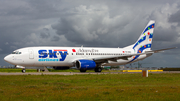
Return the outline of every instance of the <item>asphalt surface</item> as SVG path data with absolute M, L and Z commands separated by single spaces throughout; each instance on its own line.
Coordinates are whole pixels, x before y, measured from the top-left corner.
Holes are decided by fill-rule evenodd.
M 130 74 L 139 73 L 143 73 L 141 72 L 103 72 L 99 73 L 93 72 L 87 72 L 83 73 L 79 72 L 28 72 L 24 73 L 18 72 L 14 73 L 0 72 L 0 75 L 80 75 L 84 74 L 82 75 L 89 74 L 94 74 L 98 75 L 103 74 Z M 180 73 L 180 71 L 164 71 L 162 72 L 148 72 L 151 73 Z

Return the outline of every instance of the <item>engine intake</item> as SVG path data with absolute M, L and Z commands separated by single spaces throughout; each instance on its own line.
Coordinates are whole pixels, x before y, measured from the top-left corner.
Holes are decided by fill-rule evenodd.
M 84 69 L 88 70 L 93 69 L 96 67 L 96 63 L 92 60 L 77 60 L 76 63 L 76 68 L 80 69 Z

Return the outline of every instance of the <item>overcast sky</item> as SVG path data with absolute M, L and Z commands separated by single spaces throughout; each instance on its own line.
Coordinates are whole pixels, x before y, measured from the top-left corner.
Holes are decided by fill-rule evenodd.
M 157 49 L 173 47 L 180 47 L 180 1 L 178 0 L 111 0 L 0 0 L 0 65 L 10 65 L 4 61 L 3 58 L 14 50 L 24 47 L 35 46 L 79 46 L 83 45 L 85 47 L 124 47 L 128 45 L 133 44 L 139 37 L 145 27 L 150 20 L 155 20 L 156 22 L 153 39 L 152 49 Z M 173 67 L 180 67 L 180 49 L 173 49 L 175 50 L 170 50 L 163 53 L 154 54 L 150 57 L 140 62 L 151 65 L 149 66 L 166 67 L 166 66 Z

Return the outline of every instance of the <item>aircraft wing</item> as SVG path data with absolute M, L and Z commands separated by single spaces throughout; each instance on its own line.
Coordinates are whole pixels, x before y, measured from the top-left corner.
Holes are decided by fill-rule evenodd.
M 101 63 L 108 62 L 108 60 L 117 62 L 118 58 L 119 59 L 129 60 L 127 59 L 133 56 L 147 54 L 153 54 L 153 52 L 148 52 L 146 53 L 140 53 L 127 55 L 119 56 L 110 57 L 98 58 L 97 58 L 92 59 L 97 63 Z
M 150 53 L 148 52 L 155 53 L 164 52 L 164 50 L 176 49 L 178 47 L 174 47 L 170 48 L 162 49 L 157 50 L 147 51 L 144 53 Z
M 98 58 L 94 58 L 93 60 L 97 63 L 104 63 L 108 62 L 108 60 L 117 62 L 118 59 L 129 60 L 127 59 L 133 56 L 147 54 L 151 54 L 155 53 L 162 52 L 165 50 L 168 50 L 178 48 L 176 47 L 172 47 L 174 48 L 170 48 L 155 50 L 149 51 L 145 51 L 145 53 L 140 53 L 127 55 L 119 56 L 110 57 Z

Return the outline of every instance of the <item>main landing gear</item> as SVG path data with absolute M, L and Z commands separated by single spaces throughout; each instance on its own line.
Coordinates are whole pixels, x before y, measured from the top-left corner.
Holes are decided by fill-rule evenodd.
M 93 70 L 96 72 L 101 72 L 102 70 L 102 68 L 101 67 L 97 67 Z M 86 69 L 80 69 L 80 72 L 86 72 Z
M 86 72 L 86 69 L 80 69 L 80 72 Z
M 96 72 L 101 72 L 102 70 L 102 68 L 100 67 L 98 67 L 93 70 Z
M 24 69 L 22 69 L 22 73 L 25 73 L 27 71 Z

